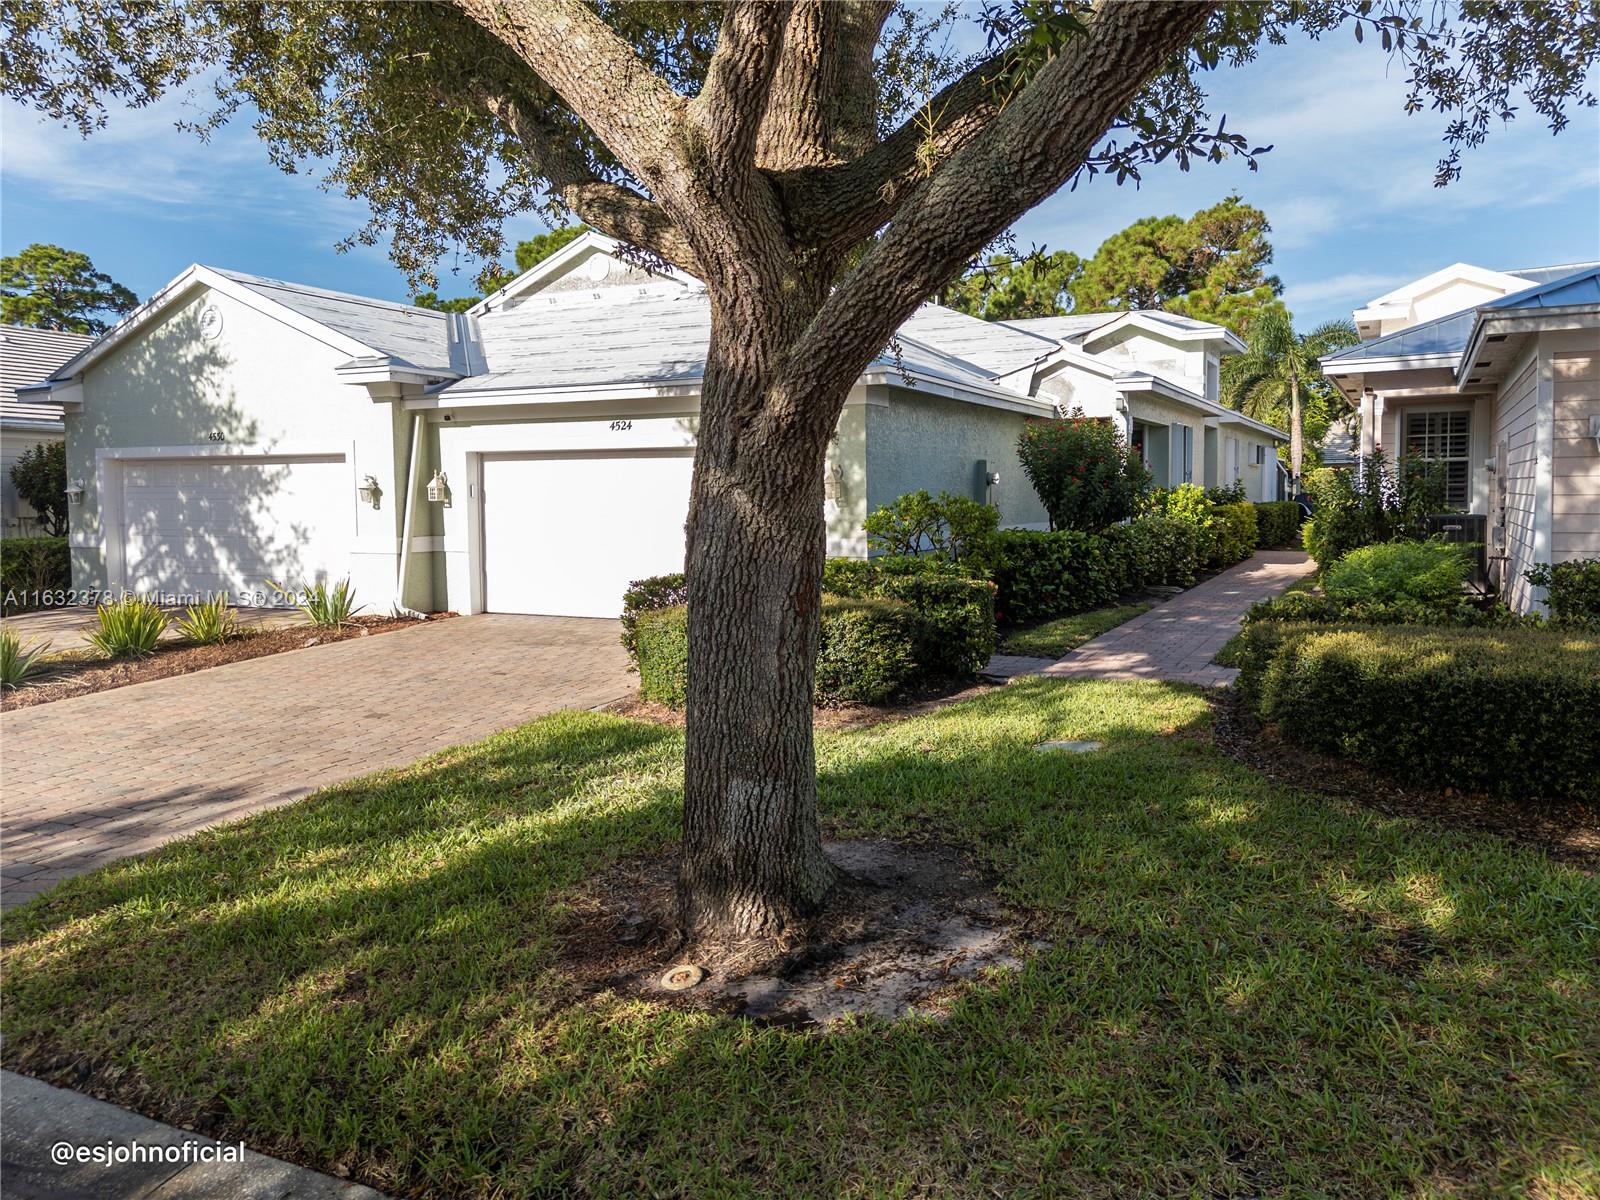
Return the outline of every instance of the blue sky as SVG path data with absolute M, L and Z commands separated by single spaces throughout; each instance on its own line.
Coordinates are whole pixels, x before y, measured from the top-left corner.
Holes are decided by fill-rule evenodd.
M 1263 48 L 1257 64 L 1212 76 L 1213 109 L 1254 144 L 1274 144 L 1254 175 L 1239 163 L 1153 168 L 1138 189 L 1098 179 L 1048 200 L 1018 223 L 1018 242 L 1091 253 L 1101 240 L 1143 215 L 1195 212 L 1234 190 L 1268 213 L 1286 298 L 1302 327 L 1338 315 L 1393 287 L 1459 260 L 1499 269 L 1600 259 L 1600 114 L 1577 109 L 1566 133 L 1554 138 L 1536 115 L 1524 114 L 1467 156 L 1464 179 L 1443 190 L 1431 186 L 1444 118 L 1432 113 L 1404 115 L 1404 69 L 1371 44 L 1357 45 L 1347 31 L 1322 41 Z M 114 112 L 108 127 L 85 141 L 6 100 L 0 104 L 0 251 L 11 253 L 36 240 L 83 250 L 103 269 L 144 297 L 195 261 L 370 295 L 405 299 L 409 289 L 380 246 L 336 255 L 333 245 L 365 220 L 364 205 L 320 190 L 312 177 L 278 173 L 246 123 L 235 123 L 206 144 L 173 128 L 174 121 L 196 111 L 185 96 L 173 95 L 147 110 Z M 441 292 L 470 291 L 471 263 L 452 279 L 444 263 Z M 528 217 L 512 226 L 513 239 L 543 227 Z

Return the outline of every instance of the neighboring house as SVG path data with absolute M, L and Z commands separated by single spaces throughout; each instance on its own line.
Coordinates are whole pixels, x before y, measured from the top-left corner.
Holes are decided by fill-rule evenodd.
M 93 339 L 87 335 L 12 325 L 0 325 L 0 536 L 28 536 L 44 532 L 33 508 L 19 497 L 11 479 L 11 468 L 20 456 L 37 445 L 61 440 L 65 434 L 60 405 L 20 402 L 16 388 L 43 379 L 91 343 Z
M 249 600 L 264 584 L 349 577 L 368 606 L 615 616 L 629 580 L 679 569 L 709 318 L 704 287 L 674 270 L 649 275 L 624 262 L 612 240 L 590 232 L 463 314 L 442 313 L 195 265 L 28 394 L 64 407 L 70 476 L 85 486 L 72 518 L 73 583 L 178 596 L 225 590 Z M 828 456 L 825 489 L 829 553 L 864 556 L 866 512 L 917 488 L 961 493 L 997 505 L 1007 526 L 1043 527 L 1047 519 L 1015 456 L 1023 423 L 1077 407 L 1128 427 L 1161 483 L 1243 480 L 1253 496 L 1277 495 L 1276 446 L 1285 435 L 1215 403 L 1217 360 L 1240 347 L 1226 330 L 1160 313 L 1105 314 L 1047 322 L 986 323 L 930 304 L 919 311 L 852 389 Z
M 1485 516 L 1491 567 L 1505 600 L 1520 612 L 1543 608 L 1543 594 L 1522 577 L 1534 563 L 1600 556 L 1600 262 L 1499 272 L 1459 263 L 1381 297 L 1354 314 L 1363 343 L 1322 360 L 1323 370 L 1359 408 L 1359 452 L 1381 452 L 1392 461 L 1413 455 L 1443 462 L 1451 508 Z
M 1357 460 L 1359 452 L 1359 417 L 1356 413 L 1335 418 L 1331 423 L 1319 447 L 1322 467 L 1341 469 L 1353 466 Z

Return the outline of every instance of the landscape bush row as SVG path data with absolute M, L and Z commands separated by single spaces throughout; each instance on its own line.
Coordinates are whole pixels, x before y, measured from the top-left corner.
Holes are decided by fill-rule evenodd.
M 1535 568 L 1528 577 L 1552 587 L 1552 619 L 1518 616 L 1493 597 L 1474 597 L 1463 588 L 1470 567 L 1466 548 L 1442 541 L 1401 541 L 1357 547 L 1324 568 L 1319 592 L 1294 591 L 1252 607 L 1238 642 L 1239 694 L 1248 705 L 1292 741 L 1352 758 L 1406 781 L 1524 799 L 1594 798 L 1600 794 L 1600 740 L 1593 731 L 1600 704 L 1600 636 L 1600 606 L 1590 607 L 1600 590 L 1600 561 L 1560 564 L 1564 587 L 1556 607 L 1553 568 Z

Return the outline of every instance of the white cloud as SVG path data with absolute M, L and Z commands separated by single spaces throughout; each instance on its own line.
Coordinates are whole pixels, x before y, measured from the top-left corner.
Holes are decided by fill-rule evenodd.
M 1390 274 L 1366 272 L 1349 272 L 1305 283 L 1292 283 L 1286 287 L 1283 299 L 1291 310 L 1318 309 L 1337 304 L 1352 307 L 1367 302 L 1412 280 L 1414 276 L 1410 273 Z

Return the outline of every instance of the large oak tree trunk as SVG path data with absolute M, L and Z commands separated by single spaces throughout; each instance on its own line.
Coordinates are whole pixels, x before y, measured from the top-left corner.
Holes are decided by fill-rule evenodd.
M 714 302 L 712 338 L 703 389 L 687 543 L 689 670 L 687 694 L 684 847 L 679 886 L 680 920 L 687 935 L 718 940 L 779 936 L 822 906 L 837 874 L 820 845 L 812 729 L 812 696 L 825 542 L 823 480 L 827 439 L 808 429 L 821 419 L 833 420 L 844 397 L 809 396 L 801 420 L 772 420 L 774 411 L 796 413 L 781 397 L 783 353 L 804 324 L 799 315 L 757 317 Z

